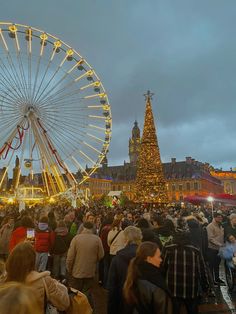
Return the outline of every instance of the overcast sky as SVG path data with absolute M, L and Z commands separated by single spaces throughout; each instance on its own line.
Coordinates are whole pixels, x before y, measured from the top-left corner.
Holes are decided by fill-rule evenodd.
M 142 130 L 145 106 L 143 95 L 148 88 L 155 94 L 152 102 L 162 159 L 163 163 L 169 161 L 172 156 L 183 161 L 187 155 L 203 162 L 208 162 L 214 166 L 223 168 L 236 167 L 236 128 L 235 124 L 236 110 L 235 102 L 236 96 L 236 17 L 236 0 L 90 0 L 12 0 L 1 2 L 0 20 L 24 24 L 39 28 L 60 38 L 80 53 L 94 68 L 100 77 L 108 94 L 112 108 L 113 122 L 112 140 L 108 157 L 109 164 L 119 164 L 128 159 L 128 140 L 136 118 Z

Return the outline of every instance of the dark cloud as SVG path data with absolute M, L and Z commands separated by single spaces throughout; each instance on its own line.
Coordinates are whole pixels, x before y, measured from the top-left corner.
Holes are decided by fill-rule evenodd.
M 172 157 L 182 160 L 187 156 L 221 167 L 235 166 L 236 145 L 234 144 L 236 132 L 235 126 L 236 66 L 235 58 L 236 52 L 235 29 L 236 23 L 235 16 L 236 4 L 234 0 L 223 1 L 219 0 L 180 0 L 176 1 L 168 0 L 163 1 L 151 0 L 122 0 L 116 1 L 98 0 L 64 1 L 60 0 L 22 1 L 13 0 L 1 4 L 0 18 L 5 21 L 9 20 L 34 26 L 43 29 L 57 36 L 79 51 L 93 66 L 102 80 L 109 95 L 113 114 L 113 133 L 109 156 L 109 160 L 114 164 L 128 160 L 128 141 L 135 118 L 142 128 L 144 115 L 144 93 L 148 88 L 155 93 L 153 100 L 153 109 L 158 129 L 159 142 L 163 161 L 167 161 Z

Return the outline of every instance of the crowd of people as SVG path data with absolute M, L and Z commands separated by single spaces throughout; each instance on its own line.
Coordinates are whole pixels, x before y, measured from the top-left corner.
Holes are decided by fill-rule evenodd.
M 97 309 L 94 300 L 93 288 L 96 282 L 107 292 L 107 314 L 158 313 L 162 314 L 181 313 L 197 314 L 200 296 L 214 296 L 214 286 L 226 285 L 220 276 L 219 266 L 222 258 L 226 259 L 228 266 L 234 268 L 236 253 L 236 212 L 232 210 L 218 210 L 183 208 L 155 208 L 138 207 L 130 209 L 118 207 L 110 208 L 102 206 L 81 207 L 76 209 L 62 205 L 50 206 L 29 208 L 20 212 L 13 206 L 4 207 L 0 213 L 0 313 L 14 313 L 13 307 L 22 306 L 22 313 L 45 313 L 49 303 L 58 311 L 67 311 L 71 303 L 68 287 L 81 291 L 87 298 L 95 314 Z

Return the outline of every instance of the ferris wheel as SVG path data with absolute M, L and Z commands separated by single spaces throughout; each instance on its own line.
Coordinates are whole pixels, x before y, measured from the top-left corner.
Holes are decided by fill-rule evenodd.
M 27 198 L 27 189 L 33 193 L 36 187 L 46 196 L 50 197 L 80 186 L 86 180 L 90 177 L 99 166 L 107 153 L 111 137 L 112 118 L 109 101 L 101 80 L 89 64 L 78 52 L 56 37 L 38 29 L 25 25 L 0 22 L 0 166 L 1 170 L 0 179 L 0 193 L 4 190 L 19 191 L 23 187 L 23 198 Z

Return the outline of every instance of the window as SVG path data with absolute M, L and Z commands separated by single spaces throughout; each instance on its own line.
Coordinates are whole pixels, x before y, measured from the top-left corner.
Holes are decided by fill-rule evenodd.
M 199 186 L 198 188 L 198 182 L 194 182 L 194 190 L 198 190 Z
M 183 189 L 183 185 L 181 183 L 179 186 L 179 191 L 182 191 Z
M 172 191 L 175 191 L 175 184 L 172 184 Z
M 187 182 L 186 184 L 186 188 L 189 192 L 190 188 L 190 182 Z

